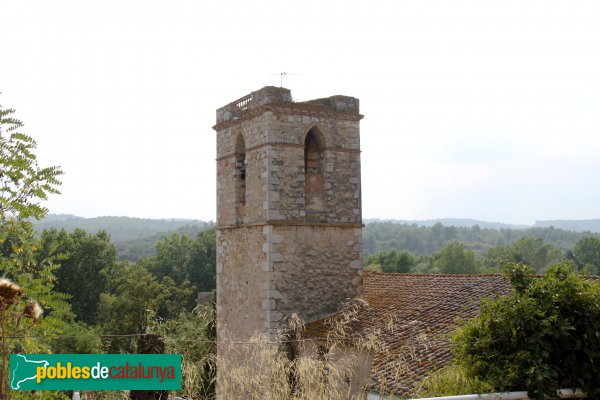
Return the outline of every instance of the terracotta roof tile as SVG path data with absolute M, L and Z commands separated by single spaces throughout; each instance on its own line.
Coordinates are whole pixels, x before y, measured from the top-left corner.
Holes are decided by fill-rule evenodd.
M 371 374 L 372 381 L 371 388 L 381 392 L 392 392 L 402 395 L 414 395 L 414 385 L 425 377 L 429 373 L 445 365 L 452 360 L 448 336 L 457 326 L 457 319 L 467 320 L 479 314 L 479 299 L 486 297 L 492 297 L 509 293 L 511 288 L 500 275 L 443 275 L 439 274 L 421 275 L 365 272 L 363 298 L 366 303 L 358 312 L 356 320 L 352 324 L 352 332 L 363 334 L 374 332 L 380 340 L 383 349 L 374 358 Z M 306 334 L 310 336 L 323 337 L 326 333 L 330 316 L 306 325 Z

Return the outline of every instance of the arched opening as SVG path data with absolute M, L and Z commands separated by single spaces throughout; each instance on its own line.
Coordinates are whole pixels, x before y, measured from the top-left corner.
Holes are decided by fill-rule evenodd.
M 245 215 L 246 195 L 246 189 L 247 167 L 245 148 L 245 142 L 242 134 L 239 134 L 236 139 L 235 152 L 235 194 L 237 213 L 239 217 L 243 217 Z
M 304 146 L 305 196 L 305 206 L 306 220 L 317 222 L 325 221 L 325 199 L 324 158 L 324 139 L 322 134 L 317 127 L 313 127 L 306 136 Z

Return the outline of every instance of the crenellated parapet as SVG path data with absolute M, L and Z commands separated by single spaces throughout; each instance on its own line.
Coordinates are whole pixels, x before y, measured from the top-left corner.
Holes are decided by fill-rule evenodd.
M 225 126 L 242 119 L 246 119 L 267 111 L 291 112 L 295 111 L 307 115 L 347 114 L 346 119 L 361 119 L 362 117 L 359 112 L 359 100 L 353 97 L 340 95 L 331 96 L 326 98 L 316 99 L 303 102 L 295 102 L 292 97 L 290 89 L 268 86 L 240 98 L 216 110 L 216 124 L 213 129 L 218 130 Z

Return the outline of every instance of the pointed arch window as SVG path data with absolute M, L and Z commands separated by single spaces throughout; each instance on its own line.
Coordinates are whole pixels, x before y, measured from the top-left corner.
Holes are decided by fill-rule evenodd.
M 305 206 L 306 220 L 319 222 L 324 221 L 325 215 L 325 195 L 324 160 L 324 152 L 325 144 L 323 135 L 317 127 L 313 127 L 306 136 L 304 146 L 304 161 L 305 183 Z
M 235 198 L 239 216 L 243 216 L 245 214 L 246 196 L 247 166 L 245 147 L 245 142 L 242 134 L 239 134 L 236 139 L 235 152 Z

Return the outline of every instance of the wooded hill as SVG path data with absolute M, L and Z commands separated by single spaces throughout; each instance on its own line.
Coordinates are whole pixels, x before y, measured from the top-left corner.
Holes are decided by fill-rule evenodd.
M 430 227 L 440 223 L 445 226 L 466 227 L 472 227 L 477 225 L 481 228 L 500 229 L 517 229 L 538 228 L 551 227 L 579 232 L 584 232 L 588 231 L 594 233 L 600 233 L 600 219 L 574 220 L 543 220 L 537 221 L 532 225 L 514 224 L 510 224 L 499 222 L 493 222 L 461 218 L 443 218 L 441 219 L 419 220 L 404 220 L 388 219 L 384 220 L 378 219 L 365 219 L 363 223 L 368 224 L 374 222 L 388 222 L 411 225 L 424 226 Z
M 480 254 L 499 245 L 509 245 L 524 237 L 538 238 L 564 251 L 571 249 L 580 238 L 587 235 L 596 235 L 600 230 L 600 220 L 564 221 L 537 221 L 538 225 L 555 223 L 560 226 L 585 228 L 589 232 L 561 229 L 555 226 L 543 227 L 507 224 L 466 219 L 438 219 L 419 221 L 393 220 L 365 220 L 366 225 L 363 231 L 364 256 L 391 250 L 406 250 L 418 255 L 429 255 L 454 242 L 464 243 L 466 247 Z M 120 259 L 134 261 L 142 257 L 152 257 L 156 255 L 155 244 L 171 233 L 185 234 L 193 236 L 202 231 L 214 227 L 214 223 L 191 219 L 145 219 L 126 217 L 108 217 L 86 218 L 70 215 L 59 215 L 51 214 L 40 221 L 34 221 L 35 229 L 39 232 L 50 229 L 65 229 L 69 231 L 79 228 L 91 233 L 102 231 L 107 232 L 117 247 Z
M 195 236 L 200 232 L 213 227 L 213 222 L 208 222 L 192 219 L 146 219 L 127 217 L 108 216 L 92 218 L 85 218 L 68 214 L 50 214 L 40 221 L 33 221 L 35 230 L 39 233 L 45 230 L 56 229 L 64 229 L 71 232 L 78 228 L 93 234 L 102 231 L 109 234 L 118 251 L 119 259 L 133 261 L 143 257 L 152 257 L 156 255 L 156 243 L 168 235 L 175 233 Z
M 542 228 L 532 227 L 524 229 L 502 229 L 482 228 L 478 225 L 467 227 L 446 226 L 439 222 L 432 226 L 420 226 L 416 224 L 406 224 L 391 222 L 373 222 L 366 225 L 363 231 L 363 251 L 365 257 L 378 252 L 394 250 L 407 250 L 417 255 L 429 255 L 450 243 L 457 242 L 463 243 L 466 247 L 480 254 L 491 248 L 513 243 L 524 237 L 537 238 L 564 251 L 571 249 L 582 236 L 599 236 L 599 233 L 569 231 L 552 227 Z

